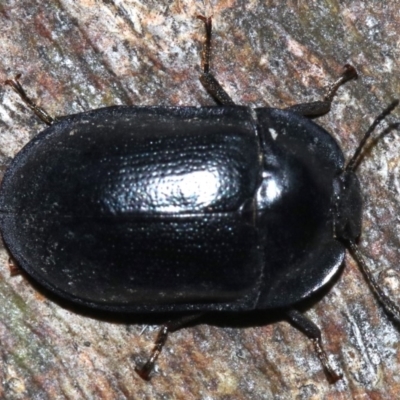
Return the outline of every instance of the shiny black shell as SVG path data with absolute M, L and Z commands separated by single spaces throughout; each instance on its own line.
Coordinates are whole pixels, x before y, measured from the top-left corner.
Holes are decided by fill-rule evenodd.
M 37 282 L 64 299 L 96 309 L 126 312 L 150 312 L 208 310 L 246 310 L 288 307 L 308 297 L 330 280 L 342 263 L 345 249 L 333 236 L 333 182 L 343 169 L 343 155 L 333 138 L 323 129 L 309 120 L 288 111 L 239 107 L 164 108 L 156 107 L 111 107 L 66 117 L 43 131 L 23 148 L 6 171 L 0 190 L 0 226 L 4 240 L 14 259 Z

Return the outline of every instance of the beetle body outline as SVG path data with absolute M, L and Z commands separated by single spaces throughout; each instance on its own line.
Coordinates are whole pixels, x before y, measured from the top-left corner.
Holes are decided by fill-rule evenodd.
M 277 268 L 272 268 L 272 284 L 268 287 L 259 281 L 267 275 L 259 269 L 259 264 L 256 265 L 256 272 L 259 272 L 258 278 L 252 280 L 257 284 L 252 287 L 259 290 L 256 294 L 256 301 L 250 300 L 250 304 L 263 305 L 267 308 L 288 308 L 285 312 L 286 317 L 312 339 L 323 365 L 332 379 L 336 380 L 340 378 L 331 367 L 322 348 L 319 329 L 310 321 L 296 310 L 291 307 L 314 293 L 322 286 L 327 283 L 337 271 L 343 259 L 345 248 L 340 242 L 344 242 L 351 250 L 366 275 L 371 286 L 388 311 L 394 314 L 397 318 L 400 314 L 398 309 L 377 286 L 373 277 L 358 251 L 355 242 L 361 231 L 361 194 L 357 178 L 354 173 L 361 151 L 367 139 L 378 123 L 388 115 L 399 102 L 394 102 L 376 119 L 362 141 L 354 156 L 346 166 L 344 166 L 342 152 L 328 133 L 308 119 L 300 116 L 315 117 L 329 112 L 330 105 L 337 90 L 343 83 L 356 77 L 355 69 L 348 65 L 345 66 L 345 71 L 330 89 L 322 102 L 318 102 L 294 106 L 286 110 L 270 109 L 258 109 L 250 111 L 247 107 L 233 107 L 233 102 L 214 77 L 209 71 L 210 44 L 211 34 L 211 18 L 198 17 L 204 21 L 206 28 L 206 37 L 204 56 L 204 70 L 201 78 L 201 82 L 218 103 L 223 104 L 223 108 L 213 108 L 213 112 L 223 121 L 222 125 L 217 124 L 218 130 L 232 125 L 232 121 L 239 122 L 232 117 L 225 119 L 222 114 L 231 112 L 233 115 L 241 110 L 248 113 L 249 117 L 244 120 L 251 125 L 252 144 L 257 136 L 260 141 L 253 146 L 261 149 L 253 160 L 257 160 L 261 168 L 253 172 L 260 178 L 252 180 L 258 182 L 259 186 L 253 187 L 252 196 L 241 199 L 236 208 L 222 213 L 224 217 L 230 217 L 239 213 L 242 218 L 239 225 L 243 227 L 256 226 L 256 237 L 263 239 L 268 236 L 276 243 L 280 244 L 273 235 L 278 231 L 271 229 L 259 229 L 258 219 L 268 223 L 272 220 L 271 227 L 277 215 L 287 217 L 287 209 L 281 207 L 280 213 L 274 213 L 260 212 L 276 206 L 275 199 L 280 199 L 282 194 L 289 187 L 289 197 L 293 200 L 296 196 L 300 198 L 307 197 L 307 224 L 312 221 L 322 222 L 322 231 L 310 229 L 314 233 L 306 235 L 309 240 L 308 244 L 312 243 L 315 238 L 323 239 L 314 247 L 326 250 L 319 254 L 326 257 L 322 260 L 316 255 L 315 251 L 304 245 L 304 233 L 297 231 L 295 236 L 299 243 L 288 240 L 289 246 L 271 246 L 270 249 L 283 256 L 284 262 L 278 257 Z M 62 189 L 59 196 L 60 202 L 51 198 L 51 191 L 43 190 L 38 182 L 25 186 L 21 183 L 24 179 L 24 174 L 17 169 L 24 167 L 28 173 L 32 170 L 32 165 L 24 161 L 30 156 L 36 157 L 41 145 L 46 149 L 53 136 L 53 132 L 67 124 L 69 129 L 63 134 L 70 139 L 81 135 L 81 127 L 77 130 L 71 125 L 71 121 L 82 119 L 87 123 L 91 124 L 88 131 L 96 125 L 96 130 L 105 128 L 104 120 L 97 120 L 98 115 L 116 112 L 130 109 L 122 107 L 109 108 L 67 117 L 58 122 L 48 115 L 44 110 L 36 106 L 28 97 L 15 79 L 8 82 L 30 108 L 46 123 L 51 126 L 25 147 L 10 166 L 0 190 L 0 209 L 2 213 L 0 223 L 5 240 L 14 257 L 28 273 L 31 262 L 27 261 L 29 255 L 35 253 L 35 245 L 40 241 L 45 244 L 42 248 L 42 261 L 44 261 L 49 250 L 46 246 L 52 243 L 59 247 L 63 253 L 69 256 L 64 243 L 52 240 L 53 224 L 47 233 L 44 229 L 40 229 L 42 237 L 37 236 L 40 240 L 34 243 L 27 242 L 29 249 L 19 250 L 18 247 L 21 243 L 20 239 L 29 229 L 29 218 L 42 225 L 41 228 L 45 228 L 54 218 L 48 218 L 56 215 L 65 220 L 71 220 L 76 226 L 79 218 L 94 222 L 99 215 L 92 214 L 91 203 L 87 203 L 88 214 L 82 213 L 65 213 L 53 212 L 53 214 L 35 209 L 25 213 L 24 219 L 15 230 L 18 223 L 16 217 L 19 212 L 31 203 L 28 198 L 33 195 L 37 202 L 40 209 L 43 204 L 40 200 L 44 193 L 50 209 L 56 210 L 62 202 L 66 200 L 70 207 L 74 200 L 68 201 L 68 196 L 71 192 L 65 193 Z M 56 281 L 69 289 L 62 291 L 49 284 L 48 276 L 36 278 L 41 284 L 62 297 L 90 307 L 123 312 L 130 311 L 146 312 L 173 311 L 209 311 L 198 301 L 201 297 L 200 291 L 205 288 L 201 285 L 196 289 L 198 293 L 193 295 L 193 288 L 184 288 L 187 292 L 178 291 L 172 291 L 173 295 L 165 295 L 165 291 L 161 290 L 158 293 L 159 305 L 167 298 L 171 301 L 172 308 L 166 309 L 154 307 L 154 303 L 144 308 L 137 307 L 133 309 L 121 307 L 121 301 L 115 306 L 107 304 L 115 300 L 121 287 L 117 285 L 114 291 L 108 291 L 106 301 L 100 306 L 101 301 L 83 300 L 75 296 L 71 296 L 70 287 L 74 285 L 73 279 L 81 279 L 82 271 L 77 264 L 70 264 L 67 268 L 67 275 L 56 277 Z M 166 339 L 168 331 L 175 330 L 183 326 L 189 320 L 184 318 L 176 323 L 169 323 L 161 329 L 151 356 L 145 366 L 137 371 L 143 378 L 147 379 Z M 173 109 L 154 107 L 160 118 L 151 122 L 151 130 L 161 122 L 168 118 L 170 113 L 187 113 L 186 117 L 194 117 L 193 121 L 202 116 L 202 110 L 196 115 L 188 108 Z M 302 273 L 301 262 L 295 266 L 291 266 L 288 260 L 293 259 L 300 260 L 304 256 L 306 260 L 304 264 L 307 268 L 319 263 L 327 268 L 322 272 L 319 268 Z M 208 303 L 215 312 L 220 309 L 216 304 L 221 305 L 221 300 L 226 293 L 227 284 L 221 292 L 211 289 L 213 302 L 217 297 L 219 302 L 215 303 Z M 293 218 L 288 218 L 283 225 L 279 220 L 275 225 L 280 231 L 282 237 L 288 236 L 287 232 L 279 227 L 286 226 L 292 228 Z M 249 254 L 259 260 L 261 243 L 257 240 L 256 251 L 249 251 Z M 57 169 L 49 181 L 53 183 L 63 177 L 57 173 L 62 171 L 62 167 Z M 284 253 L 288 247 L 296 247 L 298 253 L 293 257 Z M 150 108 L 131 108 L 129 112 L 149 112 Z M 159 192 L 152 198 L 157 200 L 154 204 L 150 201 L 147 205 L 154 211 L 156 202 L 158 204 Z M 90 151 L 96 153 L 96 149 L 91 147 L 94 139 L 90 136 L 87 141 Z M 68 235 L 83 238 L 82 232 L 76 232 L 69 230 Z M 306 191 L 299 189 L 297 183 L 314 182 L 306 185 Z M 312 165 L 317 172 L 315 177 L 310 168 L 303 170 L 302 166 Z M 96 283 L 106 280 L 96 271 L 92 271 L 91 277 L 97 275 L 100 280 Z M 313 148 L 323 150 L 317 157 L 318 163 L 314 157 Z M 249 297 L 241 294 L 237 299 L 244 304 Z M 142 291 L 148 296 L 145 300 L 154 299 L 154 293 L 147 293 L 146 289 Z M 182 187 L 174 184 L 172 192 L 181 192 Z M 180 270 L 168 276 L 175 279 L 184 270 Z M 398 128 L 398 124 L 392 124 L 384 133 Z M 238 277 L 228 276 L 231 284 L 235 277 L 238 283 L 244 275 Z M 189 299 L 188 306 L 181 308 L 183 298 Z M 38 166 L 44 170 L 48 162 L 43 160 Z M 300 168 L 293 167 L 293 163 L 299 166 L 296 156 L 301 156 Z M 246 235 L 239 236 L 244 240 L 254 237 L 254 234 Z M 108 246 L 102 246 L 97 243 L 98 251 L 102 251 Z M 172 123 L 166 131 L 170 132 L 175 130 Z M 72 186 L 80 187 L 81 182 L 74 181 Z M 314 203 L 313 201 L 320 196 L 324 201 Z M 104 142 L 110 146 L 105 150 L 109 150 L 116 146 L 109 143 Z M 311 255 L 315 258 L 307 263 L 307 257 Z M 202 197 L 203 193 L 197 192 L 194 197 Z M 211 268 L 208 275 L 212 278 L 212 273 L 216 271 Z M 85 181 L 90 181 L 91 176 L 85 175 Z M 235 251 L 241 248 L 234 248 L 231 243 L 229 248 Z M 176 208 L 176 204 L 169 204 L 167 200 L 167 207 L 172 206 Z M 19 190 L 19 198 L 12 198 Z M 160 220 L 157 213 L 157 225 L 161 225 Z M 94 239 L 86 231 L 89 241 Z M 71 144 L 66 142 L 62 144 L 68 148 Z M 276 175 L 280 179 L 270 178 L 278 171 Z M 37 270 L 30 274 L 38 277 Z M 319 213 L 322 204 L 325 212 Z M 325 179 L 323 174 L 327 172 L 329 176 Z M 141 271 L 146 277 L 146 272 L 142 267 Z M 86 275 L 84 284 L 89 284 Z M 96 166 L 91 166 L 93 171 L 96 172 Z M 53 145 L 50 149 L 54 150 L 58 147 Z M 180 119 L 178 125 L 182 124 L 184 120 Z M 318 186 L 323 182 L 323 190 Z M 229 259 L 237 262 L 234 256 Z M 239 191 L 241 194 L 243 188 L 239 186 Z M 228 198 L 222 196 L 224 203 Z M 297 201 L 296 206 L 304 204 Z M 53 263 L 50 256 L 48 264 Z M 155 143 L 161 138 L 155 137 Z M 264 165 L 272 169 L 263 169 Z M 330 157 L 334 163 L 329 164 Z M 75 154 L 79 154 L 82 150 L 78 150 Z M 232 180 L 228 180 L 228 187 L 232 181 Z M 208 250 L 214 246 L 212 242 Z M 228 299 L 236 298 L 228 295 Z M 102 136 L 96 137 L 96 142 Z M 25 184 L 30 180 L 25 178 Z M 176 138 L 171 141 L 177 143 Z M 216 205 L 208 204 L 212 208 Z M 206 114 L 209 118 L 212 113 Z M 318 211 L 317 216 L 312 215 Z M 110 125 L 105 127 L 110 130 Z M 62 157 L 57 160 L 62 162 Z M 115 214 L 115 209 L 110 215 Z M 150 219 L 155 219 L 153 214 Z M 156 258 L 156 253 L 151 255 Z M 168 272 L 172 269 L 165 268 Z M 174 214 L 181 216 L 179 212 Z M 117 251 L 114 255 L 120 255 Z M 280 270 L 284 263 L 284 269 Z M 110 272 L 109 277 L 114 276 Z M 130 275 L 126 282 L 130 281 Z M 235 312 L 238 308 L 232 308 Z M 140 299 L 137 303 L 142 304 Z M 225 150 L 232 148 L 228 146 Z M 71 153 L 74 155 L 74 148 Z M 259 158 L 262 153 L 263 158 Z M 180 179 L 175 180 L 175 184 Z M 64 199 L 63 194 L 67 194 Z M 162 268 L 157 269 L 161 272 Z M 64 206 L 62 203 L 61 210 Z M 199 134 L 199 130 L 195 134 Z M 85 147 L 85 151 L 89 148 Z M 143 219 L 142 215 L 139 219 Z M 319 234 L 323 231 L 323 235 Z M 193 282 L 192 278 L 189 282 Z
M 340 266 L 344 256 L 344 247 L 330 237 L 333 227 L 332 217 L 324 221 L 333 208 L 333 179 L 343 166 L 343 157 L 339 148 L 329 134 L 313 122 L 289 112 L 275 109 L 255 109 L 260 126 L 256 127 L 250 110 L 244 107 L 176 108 L 143 108 L 115 107 L 74 115 L 54 124 L 41 133 L 20 152 L 5 175 L 0 194 L 0 222 L 5 242 L 19 265 L 45 287 L 63 298 L 98 309 L 127 312 L 144 312 L 267 309 L 292 306 L 319 289 Z M 290 296 L 281 292 L 284 285 L 291 285 Z M 35 237 L 35 250 L 30 250 L 29 237 Z M 115 224 L 124 226 L 130 236 L 125 236 Z M 271 128 L 280 133 L 274 140 L 270 134 Z M 291 232 L 286 232 L 279 233 L 279 227 L 290 227 Z M 315 143 L 311 153 L 308 141 L 311 137 Z M 324 169 L 325 175 L 317 179 L 319 169 Z M 290 146 L 298 146 L 291 156 Z M 310 284 L 297 285 L 299 279 Z M 37 171 L 32 178 L 27 171 Z

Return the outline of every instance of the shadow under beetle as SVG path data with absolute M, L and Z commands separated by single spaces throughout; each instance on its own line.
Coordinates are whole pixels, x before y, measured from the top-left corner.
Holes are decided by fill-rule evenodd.
M 210 311 L 282 310 L 282 315 L 311 339 L 330 380 L 335 381 L 341 377 L 330 364 L 322 346 L 320 329 L 295 308 L 301 301 L 310 297 L 333 278 L 343 262 L 346 248 L 353 254 L 372 288 L 389 313 L 400 319 L 399 308 L 380 289 L 355 243 L 361 232 L 362 201 L 359 183 L 355 171 L 370 134 L 399 102 L 394 102 L 378 116 L 362 140 L 353 157 L 346 164 L 342 152 L 330 134 L 310 120 L 329 112 L 331 103 L 339 86 L 357 77 L 354 67 L 346 64 L 343 74 L 330 88 L 322 101 L 293 106 L 286 109 L 237 107 L 209 70 L 211 47 L 211 18 L 200 17 L 206 28 L 201 82 L 220 107 L 110 107 L 68 116 L 56 121 L 28 97 L 16 78 L 6 82 L 49 127 L 35 137 L 19 152 L 6 172 L 0 190 L 0 226 L 7 248 L 20 267 L 42 286 L 64 299 L 93 309 L 136 313 L 185 312 L 186 316 L 162 326 L 149 360 L 136 370 L 142 378 L 148 379 L 169 332 L 183 327 Z M 400 124 L 390 124 L 380 136 L 398 128 Z

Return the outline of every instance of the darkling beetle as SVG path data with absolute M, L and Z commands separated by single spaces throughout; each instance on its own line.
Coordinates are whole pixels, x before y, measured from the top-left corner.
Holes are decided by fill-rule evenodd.
M 202 57 L 203 69 L 200 82 L 220 106 L 216 107 L 109 107 L 55 119 L 30 99 L 16 78 L 6 81 L 29 107 L 49 126 L 32 140 L 17 154 L 4 176 L 0 191 L 0 225 L 4 241 L 13 258 L 24 271 L 42 286 L 63 299 L 92 309 L 128 313 L 182 313 L 182 317 L 162 325 L 149 360 L 136 370 L 142 378 L 148 379 L 169 333 L 187 325 L 208 312 L 222 311 L 281 310 L 283 316 L 310 338 L 331 381 L 341 379 L 322 348 L 320 329 L 296 308 L 301 301 L 310 297 L 331 280 L 341 267 L 347 247 L 357 261 L 376 295 L 389 313 L 400 319 L 399 308 L 379 287 L 356 244 L 361 232 L 362 200 L 359 182 L 355 172 L 372 131 L 399 103 L 395 100 L 377 117 L 361 141 L 353 157 L 346 164 L 342 151 L 330 134 L 310 119 L 329 113 L 332 101 L 339 87 L 358 76 L 354 68 L 346 64 L 343 74 L 330 87 L 322 101 L 297 105 L 285 109 L 263 108 L 252 109 L 236 105 L 210 72 L 212 18 L 199 17 L 205 24 L 206 36 Z M 392 123 L 382 132 L 381 137 L 400 126 Z

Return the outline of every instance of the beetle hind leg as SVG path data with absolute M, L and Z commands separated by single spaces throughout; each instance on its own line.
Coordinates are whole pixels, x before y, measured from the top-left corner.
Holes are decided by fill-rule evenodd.
M 210 72 L 211 46 L 212 26 L 212 18 L 199 15 L 197 18 L 203 21 L 205 26 L 206 35 L 202 55 L 203 74 L 200 77 L 200 81 L 203 86 L 218 104 L 223 106 L 234 105 L 233 101 L 213 75 Z
M 186 327 L 204 315 L 204 313 L 196 313 L 198 314 L 187 315 L 175 320 L 172 320 L 161 326 L 156 338 L 151 354 L 147 361 L 141 366 L 136 366 L 135 371 L 141 378 L 147 381 L 150 380 L 150 375 L 154 368 L 156 362 L 167 340 L 169 333 L 176 331 L 184 327 Z
M 329 361 L 328 356 L 323 347 L 321 337 L 321 332 L 317 325 L 312 322 L 312 321 L 295 309 L 290 310 L 286 311 L 286 316 L 289 322 L 303 333 L 312 341 L 313 345 L 318 357 L 322 364 L 330 382 L 334 383 L 342 378 L 342 374 L 338 373 Z
M 343 67 L 343 71 L 337 80 L 330 85 L 325 96 L 322 101 L 318 101 L 314 102 L 299 104 L 289 107 L 285 108 L 285 109 L 296 113 L 309 118 L 316 118 L 322 116 L 326 114 L 330 111 L 332 102 L 336 94 L 338 89 L 347 82 L 354 79 L 357 79 L 358 76 L 355 68 L 349 64 L 347 64 Z
M 26 93 L 19 81 L 21 74 L 17 74 L 13 79 L 7 80 L 4 83 L 7 85 L 11 86 L 15 93 L 17 93 L 26 106 L 32 110 L 37 116 L 39 118 L 45 123 L 50 126 L 54 123 L 54 118 L 49 115 L 45 110 L 37 105 Z

